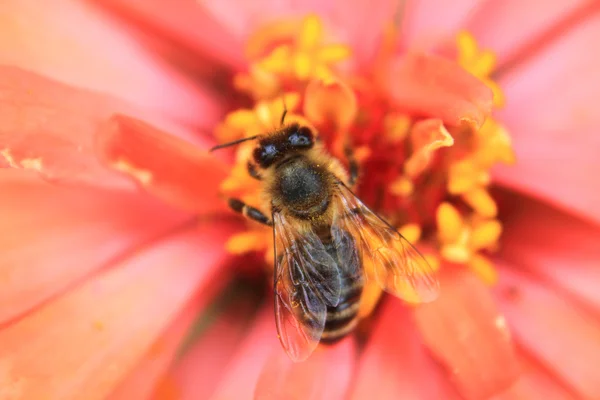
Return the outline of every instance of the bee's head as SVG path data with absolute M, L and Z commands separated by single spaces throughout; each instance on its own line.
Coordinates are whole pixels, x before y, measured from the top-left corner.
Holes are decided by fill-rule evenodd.
M 265 137 L 259 140 L 258 145 L 255 149 L 253 154 L 254 162 L 262 168 L 268 168 L 275 162 L 291 154 L 310 149 L 314 144 L 314 136 L 310 128 L 306 126 L 301 126 L 297 124 L 292 124 L 285 127 L 273 134 Z

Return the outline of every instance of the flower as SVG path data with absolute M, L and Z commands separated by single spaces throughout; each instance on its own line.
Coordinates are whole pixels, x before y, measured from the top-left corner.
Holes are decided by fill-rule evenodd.
M 478 144 L 500 152 L 473 152 L 448 166 L 449 189 L 477 214 L 475 219 L 430 193 L 425 198 L 426 218 L 403 228 L 416 241 L 421 226 L 439 226 L 442 292 L 438 301 L 413 309 L 388 298 L 362 334 L 365 344 L 348 339 L 334 347 L 317 351 L 307 363 L 291 365 L 277 344 L 271 306 L 262 306 L 256 288 L 233 287 L 237 295 L 223 306 L 190 349 L 169 369 L 176 352 L 193 319 L 225 284 L 239 261 L 230 251 L 254 248 L 247 229 L 223 209 L 216 189 L 252 191 L 229 170 L 227 155 L 209 156 L 201 150 L 213 142 L 199 131 L 212 128 L 225 114 L 246 104 L 225 83 L 237 71 L 236 85 L 258 101 L 277 86 L 272 76 L 315 77 L 325 82 L 315 92 L 347 99 L 343 86 L 331 81 L 339 60 L 349 72 L 377 64 L 379 77 L 420 76 L 431 59 L 415 57 L 394 64 L 388 57 L 398 49 L 376 53 L 381 31 L 394 10 L 366 2 L 339 5 L 219 2 L 213 4 L 101 1 L 102 6 L 144 34 L 142 50 L 119 24 L 88 3 L 62 0 L 49 8 L 33 2 L 7 2 L 0 16 L 12 34 L 0 43 L 5 64 L 1 75 L 0 152 L 6 170 L 1 171 L 3 226 L 0 304 L 0 394 L 10 398 L 143 398 L 152 394 L 160 398 L 248 398 L 254 393 L 274 398 L 307 397 L 449 398 L 477 398 L 497 393 L 513 383 L 519 363 L 522 377 L 499 396 L 536 398 L 545 393 L 566 397 L 597 398 L 600 393 L 595 377 L 599 335 L 597 283 L 597 183 L 586 178 L 596 167 L 592 130 L 598 122 L 590 102 L 599 82 L 587 41 L 597 35 L 597 6 L 574 2 L 566 6 L 488 2 L 472 11 L 471 4 L 431 5 L 427 2 L 407 3 L 398 47 L 429 49 L 451 58 L 455 33 L 460 27 L 474 33 L 482 53 L 468 34 L 459 35 L 459 61 L 480 82 L 443 60 L 435 97 L 423 92 L 418 79 L 405 79 L 396 91 L 390 83 L 389 99 L 408 108 L 386 120 L 391 140 L 403 141 L 415 114 L 438 117 L 412 129 L 415 159 L 388 186 L 391 200 L 422 189 L 413 180 L 433 165 L 438 154 L 452 153 L 466 133 L 482 135 Z M 263 63 L 244 65 L 240 43 L 267 18 L 282 20 L 261 38 L 288 37 L 299 25 L 284 18 L 304 15 L 309 11 L 320 11 L 322 28 L 343 43 L 349 43 L 353 58 L 341 47 L 314 46 L 320 28 L 313 22 L 304 41 L 263 54 L 265 41 L 250 42 L 248 56 Z M 519 163 L 494 173 L 494 181 L 507 187 L 490 196 L 487 189 L 489 161 L 512 161 L 503 130 L 510 132 Z M 478 129 L 490 109 L 481 82 L 504 92 L 505 107 Z M 366 141 L 355 156 L 365 164 L 374 159 L 367 130 L 350 134 Z M 352 102 L 349 108 L 333 110 L 323 120 L 345 127 L 351 120 Z M 502 222 L 501 250 L 489 259 L 476 249 L 494 248 L 499 231 L 493 197 L 500 200 L 497 219 Z M 328 102 L 308 103 L 302 108 L 315 121 Z M 575 85 L 562 78 L 567 71 L 577 72 L 584 85 Z M 248 255 L 249 273 L 260 273 L 261 260 Z M 493 49 L 497 65 L 490 76 L 490 57 L 485 49 Z M 507 336 L 509 326 L 518 348 L 514 352 Z M 337 156 L 344 142 L 328 143 Z M 289 71 L 280 61 L 294 55 Z M 385 204 L 380 208 L 390 214 L 396 208 Z M 219 136 L 233 132 L 220 126 Z M 285 102 L 293 110 L 293 94 Z M 370 115 L 383 107 L 373 104 Z M 255 234 L 254 245 L 265 243 Z M 449 260 L 468 266 L 447 265 Z

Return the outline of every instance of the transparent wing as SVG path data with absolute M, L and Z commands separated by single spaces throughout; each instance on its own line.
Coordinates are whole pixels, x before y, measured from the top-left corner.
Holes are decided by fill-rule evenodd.
M 279 338 L 284 349 L 293 361 L 303 361 L 311 354 L 321 339 L 327 316 L 327 306 L 335 306 L 339 303 L 341 286 L 340 272 L 334 260 L 327 252 L 319 237 L 312 231 L 299 231 L 294 223 L 289 221 L 280 213 L 273 213 L 275 248 L 275 274 L 274 278 L 275 300 L 275 315 Z
M 395 229 L 373 212 L 356 197 L 347 187 L 339 183 L 338 207 L 333 225 L 351 233 L 357 242 L 366 276 L 370 279 L 375 279 L 384 290 L 408 302 L 415 303 L 430 302 L 437 298 L 439 290 L 439 282 L 436 273 L 417 249 Z

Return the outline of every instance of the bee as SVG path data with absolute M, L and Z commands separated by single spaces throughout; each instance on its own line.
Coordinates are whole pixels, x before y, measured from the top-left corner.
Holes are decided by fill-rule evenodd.
M 434 300 L 437 296 L 439 285 L 435 272 L 416 248 L 386 221 L 368 208 L 351 190 L 358 176 L 358 166 L 350 149 L 345 152 L 349 165 L 348 174 L 339 160 L 328 154 L 312 128 L 295 123 L 283 125 L 284 113 L 281 127 L 273 132 L 255 136 L 216 146 L 211 151 L 255 139 L 256 146 L 247 165 L 250 176 L 261 181 L 266 213 L 237 199 L 228 199 L 229 207 L 250 219 L 272 227 L 275 245 L 274 288 L 276 325 L 280 342 L 292 361 L 304 361 L 320 343 L 335 343 L 352 332 L 358 323 L 359 302 L 366 279 L 373 279 L 386 291 L 400 298 L 425 302 Z

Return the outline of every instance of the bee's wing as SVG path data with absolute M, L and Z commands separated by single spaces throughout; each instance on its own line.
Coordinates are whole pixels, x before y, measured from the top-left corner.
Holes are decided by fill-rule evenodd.
M 275 292 L 275 312 L 278 335 L 283 347 L 293 361 L 303 361 L 311 354 L 321 339 L 327 316 L 327 306 L 335 306 L 339 303 L 341 286 L 341 280 L 339 270 L 335 261 L 327 252 L 319 237 L 312 231 L 300 232 L 295 223 L 288 221 L 282 213 L 275 212 L 273 216 L 275 248 L 274 288 Z
M 345 230 L 351 233 L 356 240 L 361 256 L 364 269 L 367 277 L 376 280 L 384 290 L 411 303 L 431 302 L 437 298 L 439 290 L 439 283 L 436 273 L 416 248 L 396 230 L 366 206 L 343 184 L 338 183 L 339 192 L 337 198 L 338 206 L 332 227 L 332 235 L 335 236 L 337 230 Z

